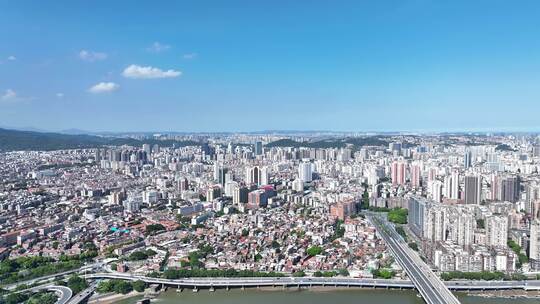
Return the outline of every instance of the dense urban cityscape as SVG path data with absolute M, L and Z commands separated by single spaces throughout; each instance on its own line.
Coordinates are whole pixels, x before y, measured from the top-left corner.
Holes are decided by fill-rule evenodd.
M 256 1 L 244 0 L 212 1 L 205 0 L 141 1 L 0 0 L 0 300 L 0 304 L 327 304 L 331 303 L 438 304 L 540 304 L 540 2 L 532 0 L 507 1 L 367 0 Z
M 92 285 L 82 274 L 105 272 L 174 280 L 193 277 L 311 277 L 410 280 L 410 275 L 378 233 L 372 215 L 384 216 L 403 240 L 442 280 L 535 281 L 540 273 L 540 137 L 533 134 L 469 134 L 354 136 L 345 140 L 335 135 L 306 134 L 302 135 L 258 134 L 180 135 L 136 135 L 141 142 L 148 140 L 155 144 L 41 151 L 2 151 L 0 155 L 1 257 L 1 281 L 7 292 L 12 288 L 28 288 L 45 282 L 59 272 L 65 272 L 80 286 L 102 292 L 128 293 L 136 287 L 118 279 Z M 139 292 L 153 284 L 137 281 Z

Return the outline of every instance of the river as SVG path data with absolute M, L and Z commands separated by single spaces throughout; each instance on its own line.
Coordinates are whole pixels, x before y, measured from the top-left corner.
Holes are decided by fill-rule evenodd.
M 207 290 L 200 290 L 197 294 L 188 289 L 178 294 L 173 288 L 168 291 L 163 293 L 155 300 L 151 303 L 170 304 L 176 303 L 191 304 L 282 304 L 333 304 L 337 303 L 396 304 L 420 304 L 424 303 L 421 299 L 417 297 L 415 292 L 410 290 L 405 291 L 391 290 L 356 289 L 336 290 L 307 289 L 299 290 L 292 289 L 284 290 L 279 289 L 269 290 L 245 289 L 247 290 L 234 289 L 229 291 L 223 290 L 216 290 L 214 293 Z M 462 304 L 506 304 L 510 303 L 515 304 L 539 304 L 539 299 L 523 299 L 487 298 L 471 296 L 461 293 L 457 295 Z M 139 298 L 132 298 L 117 302 L 120 304 L 135 304 Z

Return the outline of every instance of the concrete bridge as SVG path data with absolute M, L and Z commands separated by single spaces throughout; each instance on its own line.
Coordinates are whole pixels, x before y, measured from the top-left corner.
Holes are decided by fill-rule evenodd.
M 312 287 L 316 286 L 335 287 L 352 287 L 375 288 L 400 289 L 411 289 L 416 288 L 412 281 L 407 280 L 381 279 L 339 278 L 305 277 L 289 277 L 233 278 L 194 278 L 174 279 L 156 278 L 120 273 L 96 273 L 86 275 L 86 279 L 118 279 L 134 281 L 140 280 L 150 284 L 157 284 L 179 288 L 237 288 L 260 287 Z M 457 291 L 488 290 L 509 290 L 513 289 L 532 290 L 540 290 L 540 280 L 533 281 L 454 281 L 444 282 L 449 289 Z
M 382 216 L 372 214 L 368 214 L 368 218 L 376 228 L 378 233 L 384 240 L 396 260 L 406 272 L 408 276 L 412 281 L 426 303 L 431 304 L 460 304 L 459 300 L 455 296 L 442 281 L 414 251 L 410 249 L 408 245 L 395 230 L 392 224 L 388 223 L 387 219 Z

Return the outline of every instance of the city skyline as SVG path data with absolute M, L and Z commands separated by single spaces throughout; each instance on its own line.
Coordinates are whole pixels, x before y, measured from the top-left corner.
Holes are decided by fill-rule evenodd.
M 0 304 L 68 304 L 231 303 L 327 304 L 332 302 L 457 304 L 464 303 L 493 303 L 538 304 L 540 297 L 540 123 L 540 2 L 528 0 L 510 2 L 501 0 L 263 1 L 238 0 L 222 1 L 76 1 L 0 0 L 0 261 Z
M 192 132 L 274 130 L 322 130 L 356 132 L 385 131 L 430 132 L 459 131 L 483 132 L 508 131 L 539 131 L 536 115 L 540 109 L 538 84 L 540 61 L 540 45 L 537 41 L 539 6 L 531 0 L 515 4 L 489 1 L 444 3 L 424 1 L 361 3 L 342 1 L 335 3 L 314 2 L 309 7 L 300 3 L 276 2 L 266 4 L 237 1 L 222 4 L 198 2 L 165 3 L 158 7 L 147 4 L 128 6 L 125 2 L 84 4 L 67 2 L 45 3 L 34 1 L 0 3 L 0 38 L 5 42 L 0 47 L 0 120 L 3 127 L 20 128 L 31 127 L 49 131 L 57 131 L 74 128 L 91 131 L 139 132 L 144 131 L 177 131 Z

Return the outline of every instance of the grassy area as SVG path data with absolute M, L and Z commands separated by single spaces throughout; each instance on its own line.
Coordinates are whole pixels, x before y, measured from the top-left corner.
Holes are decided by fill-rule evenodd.
M 393 223 L 400 224 L 407 224 L 407 222 L 408 210 L 404 208 L 394 208 L 388 212 L 388 220 Z
M 375 269 L 371 271 L 373 272 L 372 273 L 375 278 L 390 279 L 394 277 L 395 273 L 395 272 L 389 269 Z
M 505 274 L 501 272 L 486 272 L 488 271 L 480 272 L 467 272 L 453 271 L 451 272 L 446 272 L 441 274 L 441 278 L 446 281 L 454 279 L 480 280 L 502 280 L 505 278 Z
M 370 211 L 377 212 L 387 212 L 388 214 L 388 220 L 393 223 L 400 224 L 406 224 L 407 222 L 408 210 L 404 208 L 394 208 L 392 209 L 384 207 L 377 207 L 371 206 L 368 208 Z
M 319 246 L 313 246 L 307 249 L 307 254 L 310 256 L 315 256 L 321 254 L 323 250 L 323 248 Z

